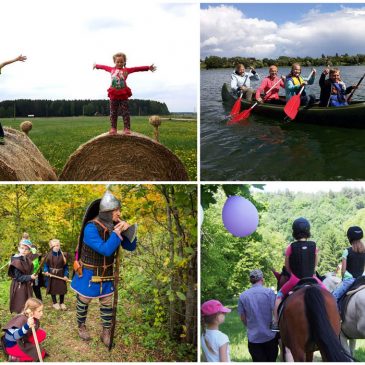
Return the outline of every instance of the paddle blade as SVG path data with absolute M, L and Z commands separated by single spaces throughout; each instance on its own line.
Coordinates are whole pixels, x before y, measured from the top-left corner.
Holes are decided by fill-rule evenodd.
M 287 116 L 291 119 L 294 120 L 299 110 L 300 104 L 300 95 L 294 95 L 287 103 L 284 108 L 284 111 Z
M 252 108 L 245 110 L 237 115 L 233 117 L 232 118 L 227 124 L 230 125 L 236 123 L 237 123 L 242 120 L 247 119 L 250 115 Z
M 240 111 L 242 96 L 240 96 L 236 101 L 234 104 L 230 113 L 230 115 L 235 115 L 239 113 Z

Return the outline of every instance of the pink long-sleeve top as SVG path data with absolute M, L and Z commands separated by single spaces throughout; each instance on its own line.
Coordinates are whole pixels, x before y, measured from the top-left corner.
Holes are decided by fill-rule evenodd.
M 264 93 L 268 91 L 279 79 L 279 77 L 275 77 L 275 78 L 276 79 L 272 80 L 269 75 L 262 80 L 261 85 L 257 88 L 256 93 L 256 99 L 260 98 L 261 97 L 261 93 Z M 284 81 L 282 80 L 263 98 L 266 100 L 275 100 L 279 99 L 279 94 L 280 87 L 284 88 Z
M 150 70 L 150 66 L 143 66 L 128 68 L 119 68 L 102 65 L 96 65 L 95 68 L 98 69 L 103 69 L 111 74 L 111 84 L 107 91 L 108 91 L 108 97 L 113 100 L 119 99 L 122 100 L 127 100 L 132 94 L 131 89 L 127 86 L 126 81 L 128 75 L 135 72 L 148 71 Z

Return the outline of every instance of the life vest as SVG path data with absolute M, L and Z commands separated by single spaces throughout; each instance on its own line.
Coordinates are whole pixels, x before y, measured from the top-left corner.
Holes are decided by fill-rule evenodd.
M 305 81 L 299 74 L 299 77 L 295 77 L 290 74 L 286 77 L 286 81 L 287 83 L 290 79 L 292 81 L 295 86 L 299 86 Z M 307 95 L 304 88 L 301 94 L 303 96 Z M 299 88 L 296 92 L 297 95 L 299 92 Z
M 341 84 L 337 83 L 331 83 L 331 88 L 330 101 L 329 105 L 332 106 L 344 106 L 348 105 L 348 104 L 345 97 L 345 93 L 346 91 Z M 337 92 L 333 92 L 333 89 L 337 90 L 335 91 Z
M 316 246 L 315 242 L 311 241 L 296 241 L 291 244 L 292 252 L 289 258 L 290 269 L 294 275 L 300 279 L 307 277 L 312 277 L 315 272 L 315 258 Z
M 348 254 L 347 258 L 346 269 L 353 277 L 354 278 L 356 278 L 362 275 L 364 271 L 365 261 L 365 253 L 354 252 L 351 246 L 350 248 L 347 248 Z

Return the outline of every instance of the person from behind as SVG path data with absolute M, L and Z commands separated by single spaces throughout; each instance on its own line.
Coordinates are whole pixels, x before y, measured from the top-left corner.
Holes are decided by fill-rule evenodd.
M 229 347 L 229 339 L 227 335 L 219 331 L 219 326 L 225 321 L 225 314 L 232 311 L 228 308 L 224 307 L 219 301 L 213 299 L 203 303 L 201 307 L 202 329 L 201 345 L 206 362 L 230 362 Z
M 272 325 L 272 331 L 277 332 L 279 331 L 278 322 L 278 308 L 284 297 L 286 297 L 299 281 L 304 278 L 314 278 L 321 287 L 326 290 L 326 288 L 320 280 L 315 274 L 318 261 L 318 250 L 314 241 L 310 241 L 310 224 L 307 219 L 302 217 L 295 220 L 292 226 L 294 242 L 289 244 L 285 252 L 285 266 L 290 275 L 289 279 L 277 293 L 273 315 L 274 319 Z
M 365 248 L 364 244 L 361 239 L 363 238 L 363 230 L 357 226 L 353 226 L 348 229 L 347 234 L 348 239 L 351 245 L 352 246 L 347 248 L 343 251 L 342 258 L 341 273 L 343 278 L 342 282 L 332 293 L 338 302 L 341 297 L 342 297 L 358 277 L 363 276 L 364 272 L 365 260 Z
M 248 344 L 248 348 L 253 362 L 275 362 L 278 354 L 278 340 L 276 334 L 271 331 L 270 327 L 275 299 L 275 294 L 273 290 L 264 286 L 264 278 L 261 270 L 255 269 L 250 272 L 249 279 L 252 286 L 240 295 L 238 303 L 238 311 L 243 325 L 247 328 Z

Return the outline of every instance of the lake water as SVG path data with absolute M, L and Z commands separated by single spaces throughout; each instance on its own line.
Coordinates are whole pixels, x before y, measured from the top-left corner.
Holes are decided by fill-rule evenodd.
M 281 120 L 276 120 L 256 115 L 253 110 L 246 126 L 239 124 L 228 126 L 222 120 L 228 115 L 231 108 L 223 105 L 221 97 L 221 89 L 224 82 L 230 82 L 231 69 L 201 70 L 201 120 L 200 124 L 201 162 L 201 181 L 261 181 L 284 180 L 290 181 L 305 180 L 365 180 L 365 130 L 314 125 L 291 122 L 286 124 Z M 365 66 L 340 66 L 342 79 L 348 86 L 356 84 L 365 71 Z M 319 96 L 319 89 L 318 80 L 323 68 L 318 68 L 315 83 L 306 89 L 308 93 L 313 93 Z M 353 100 L 365 100 L 365 79 L 359 89 L 355 92 Z M 262 79 L 268 74 L 267 69 L 257 69 Z M 289 74 L 289 68 L 279 68 L 279 74 Z M 311 68 L 302 68 L 302 76 L 308 76 Z M 255 88 L 259 85 L 260 81 L 251 85 Z

